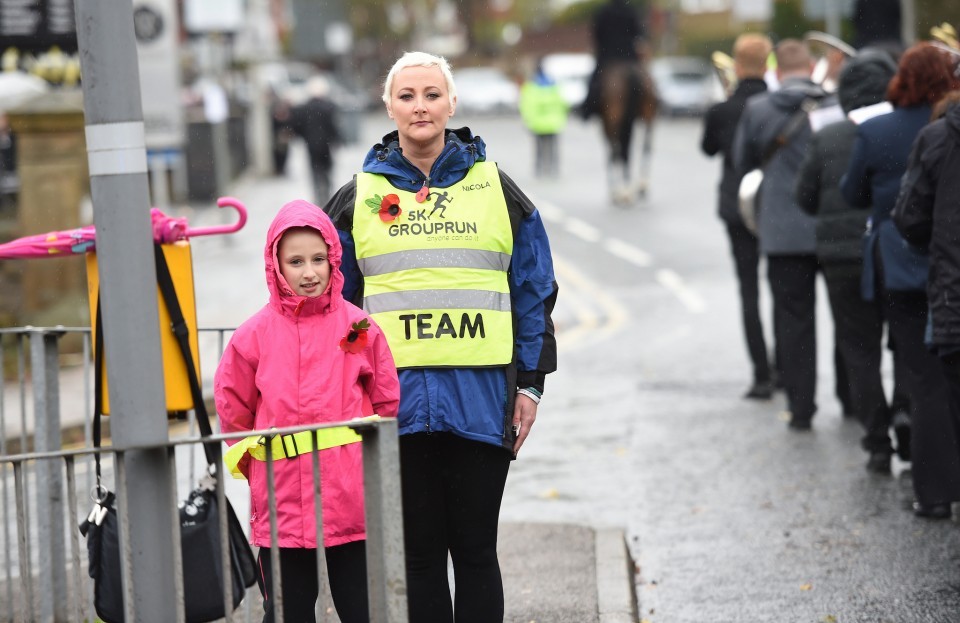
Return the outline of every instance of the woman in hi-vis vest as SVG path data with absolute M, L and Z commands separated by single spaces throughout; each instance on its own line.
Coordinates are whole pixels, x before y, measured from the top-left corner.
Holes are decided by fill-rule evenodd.
M 363 307 L 384 331 L 398 367 L 401 387 L 399 422 L 408 596 L 411 623 L 496 622 L 504 618 L 503 590 L 496 550 L 498 517 L 508 469 L 530 432 L 544 388 L 545 375 L 556 369 L 556 345 L 551 314 L 558 294 L 547 235 L 537 209 L 512 180 L 486 159 L 486 145 L 467 128 L 446 129 L 457 105 L 455 82 L 445 59 L 419 52 L 402 55 L 387 75 L 383 96 L 388 115 L 397 126 L 368 152 L 361 171 L 332 198 L 325 208 L 338 228 L 343 246 L 344 297 Z M 456 590 L 453 604 L 447 577 L 447 553 L 453 560 Z

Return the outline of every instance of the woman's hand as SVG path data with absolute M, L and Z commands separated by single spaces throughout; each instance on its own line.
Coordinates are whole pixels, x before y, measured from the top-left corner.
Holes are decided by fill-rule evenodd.
M 514 428 L 516 439 L 513 448 L 514 455 L 517 455 L 529 433 L 532 426 L 536 419 L 538 404 L 528 396 L 519 393 L 516 395 L 512 423 Z

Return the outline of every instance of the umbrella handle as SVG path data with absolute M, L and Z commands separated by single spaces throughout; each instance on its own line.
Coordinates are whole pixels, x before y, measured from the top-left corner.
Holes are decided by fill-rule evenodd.
M 231 225 L 226 225 L 192 228 L 188 228 L 185 233 L 187 237 L 233 233 L 241 229 L 245 224 L 247 220 L 247 210 L 245 206 L 239 199 L 232 197 L 220 197 L 217 201 L 218 207 L 223 208 L 228 206 L 234 208 L 238 213 L 238 218 L 237 222 Z

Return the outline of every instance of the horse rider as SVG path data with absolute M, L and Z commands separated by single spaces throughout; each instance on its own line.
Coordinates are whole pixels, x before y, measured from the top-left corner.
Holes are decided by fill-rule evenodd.
M 579 111 L 581 117 L 585 120 L 600 112 L 600 76 L 604 67 L 614 63 L 626 61 L 638 62 L 641 58 L 641 51 L 646 33 L 645 24 L 636 10 L 629 4 L 628 0 L 610 0 L 600 7 L 594 16 L 592 32 L 595 52 L 595 67 L 589 82 L 587 95 Z

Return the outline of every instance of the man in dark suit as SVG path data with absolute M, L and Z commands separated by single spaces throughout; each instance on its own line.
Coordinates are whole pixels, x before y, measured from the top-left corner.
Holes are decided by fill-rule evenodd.
M 740 180 L 733 163 L 732 146 L 736 128 L 747 99 L 767 89 L 764 76 L 768 56 L 773 48 L 770 39 L 764 35 L 751 33 L 738 36 L 734 46 L 733 54 L 738 86 L 730 98 L 711 107 L 706 114 L 701 145 L 703 152 L 710 156 L 721 154 L 723 158 L 723 168 L 719 191 L 719 215 L 726 227 L 739 283 L 743 324 L 747 348 L 753 367 L 753 382 L 744 397 L 753 399 L 770 399 L 772 394 L 771 372 L 759 309 L 759 253 L 757 237 L 744 225 L 738 210 L 738 191 Z
M 337 118 L 337 106 L 329 99 L 330 85 L 326 78 L 318 75 L 311 78 L 307 84 L 308 100 L 291 111 L 290 124 L 295 133 L 302 137 L 308 150 L 314 189 L 314 202 L 320 206 L 324 205 L 331 195 L 330 175 L 333 165 L 333 148 L 342 143 Z

